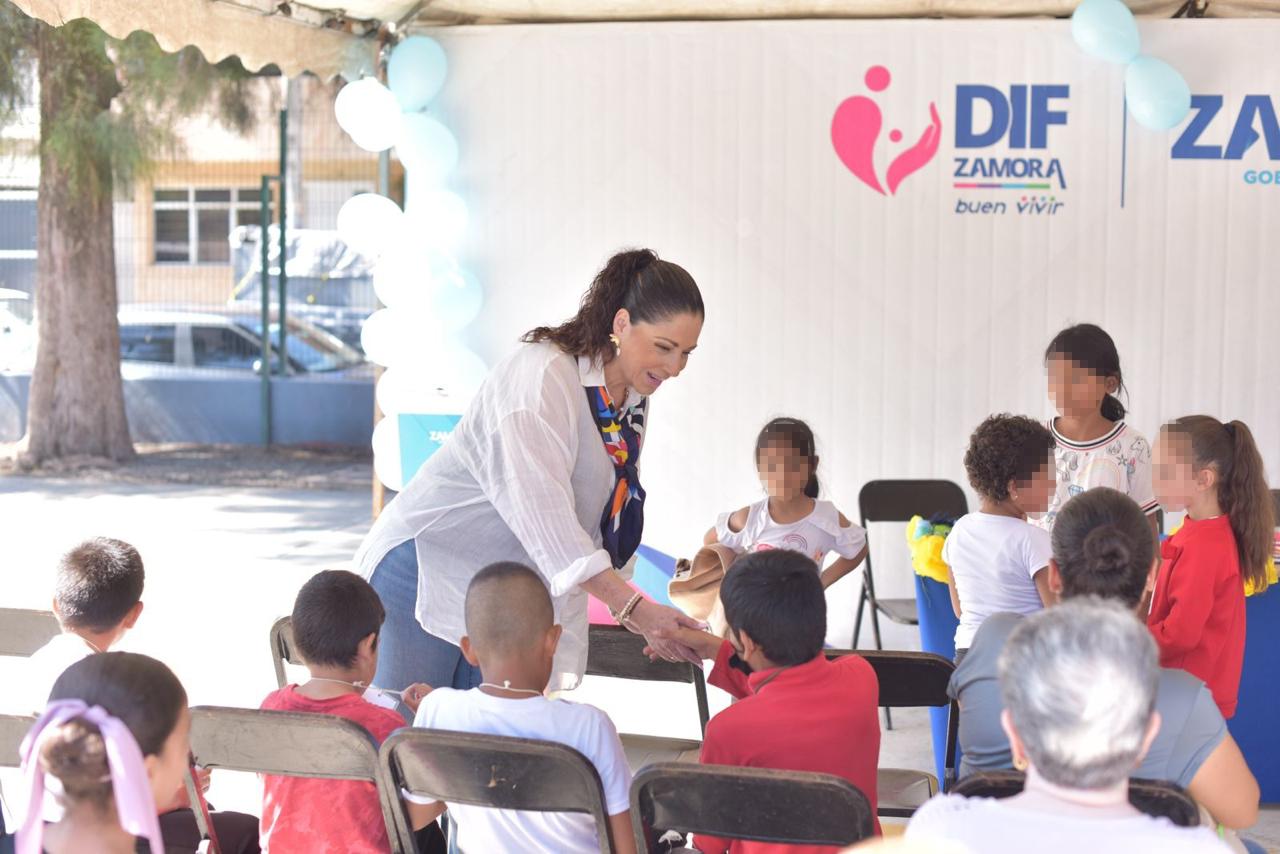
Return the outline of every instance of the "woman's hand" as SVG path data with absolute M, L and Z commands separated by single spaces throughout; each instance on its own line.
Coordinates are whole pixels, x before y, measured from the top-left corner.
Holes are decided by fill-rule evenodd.
M 676 641 L 690 648 L 703 659 L 708 660 L 716 659 L 724 642 L 720 637 L 700 629 L 689 628 L 681 626 L 672 631 L 667 639 Z M 652 661 L 660 657 L 654 648 L 646 646 L 645 653 Z
M 702 624 L 675 609 L 644 598 L 635 608 L 627 621 L 626 627 L 644 636 L 651 651 L 659 657 L 672 662 L 685 661 L 701 666 L 702 659 L 695 650 L 675 639 L 678 628 L 700 629 Z

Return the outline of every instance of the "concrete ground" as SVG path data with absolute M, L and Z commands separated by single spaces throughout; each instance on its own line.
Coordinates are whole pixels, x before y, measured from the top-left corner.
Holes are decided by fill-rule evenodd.
M 0 476 L 0 607 L 49 608 L 52 574 L 58 556 L 76 541 L 95 535 L 118 537 L 137 545 L 147 565 L 145 609 L 137 627 L 120 647 L 156 656 L 168 663 L 185 684 L 192 703 L 255 707 L 275 686 L 267 635 L 273 620 L 290 611 L 297 588 L 320 569 L 346 567 L 370 521 L 370 497 L 365 476 L 355 469 L 334 474 L 326 480 L 345 489 L 276 489 L 259 486 L 208 486 L 15 476 Z M 620 731 L 697 738 L 696 710 L 691 686 L 655 686 L 592 678 L 569 698 L 599 705 L 611 714 Z M 900 710 L 894 716 L 895 729 L 882 734 L 881 766 L 929 769 L 933 767 L 927 715 L 922 711 Z M 257 813 L 260 795 L 254 776 L 222 772 L 215 775 L 210 800 L 220 807 Z M 1280 808 L 1269 808 L 1249 836 L 1280 853 Z M 727 695 L 711 688 L 712 713 L 727 704 Z M 11 678 L 13 662 L 0 660 L 0 679 Z

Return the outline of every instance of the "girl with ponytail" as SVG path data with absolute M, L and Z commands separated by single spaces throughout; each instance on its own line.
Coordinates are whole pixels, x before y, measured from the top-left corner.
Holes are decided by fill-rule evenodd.
M 375 684 L 398 691 L 415 682 L 465 690 L 481 683 L 480 670 L 466 661 L 458 645 L 466 630 L 462 605 L 471 580 L 484 565 L 511 561 L 535 567 L 549 587 L 564 634 L 557 652 L 551 690 L 573 689 L 583 676 L 587 657 L 588 593 L 604 604 L 624 627 L 644 635 L 658 654 L 669 660 L 701 661 L 692 650 L 671 639 L 677 627 L 697 625 L 679 611 L 645 597 L 624 580 L 643 533 L 645 495 L 639 473 L 650 395 L 683 372 L 702 332 L 705 310 L 697 284 L 686 270 L 646 249 L 617 252 L 596 274 L 575 315 L 557 325 L 536 326 L 523 336 L 521 345 L 491 370 L 446 443 L 429 459 L 378 518 L 355 558 L 356 570 L 372 584 L 386 610 Z
M 1109 487 L 1132 497 L 1149 517 L 1150 530 L 1156 534 L 1156 513 L 1160 509 L 1151 487 L 1151 448 L 1146 438 L 1124 421 L 1126 411 L 1118 396 L 1125 389 L 1116 345 L 1108 333 L 1094 324 L 1080 324 L 1061 330 L 1048 345 L 1044 356 L 1050 396 L 1058 415 L 1048 423 L 1055 441 L 1056 491 L 1045 514 L 1030 521 L 1051 532 L 1058 512 L 1071 496 L 1096 487 Z
M 1245 642 L 1245 591 L 1262 592 L 1271 581 L 1268 570 L 1275 520 L 1263 463 L 1249 428 L 1241 421 L 1225 423 L 1204 414 L 1178 418 L 1162 427 L 1155 449 L 1155 492 L 1167 510 L 1187 512 L 1183 526 L 1162 545 L 1162 560 L 1148 623 L 1160 647 L 1162 666 L 1183 669 L 1207 682 L 1224 717 L 1229 718 L 1235 713 Z
M 835 552 L 840 557 L 820 572 L 822 584 L 826 588 L 855 569 L 865 558 L 867 551 L 866 533 L 861 527 L 852 523 L 829 501 L 819 500 L 818 459 L 814 434 L 807 424 L 795 418 L 776 418 L 765 425 L 758 436 L 755 448 L 756 467 L 767 497 L 751 505 L 720 516 L 705 538 L 705 544 L 721 543 L 740 553 L 786 548 L 804 553 L 821 568 L 830 552 Z

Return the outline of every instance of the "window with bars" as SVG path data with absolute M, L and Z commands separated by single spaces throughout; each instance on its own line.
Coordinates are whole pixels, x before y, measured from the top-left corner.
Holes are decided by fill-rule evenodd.
M 154 261 L 158 264 L 230 264 L 229 233 L 239 225 L 260 225 L 260 194 L 258 188 L 221 189 L 188 188 L 155 189 L 153 201 L 154 231 Z

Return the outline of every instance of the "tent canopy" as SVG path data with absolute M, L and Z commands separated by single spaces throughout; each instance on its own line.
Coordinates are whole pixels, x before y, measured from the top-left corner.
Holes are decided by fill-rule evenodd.
M 309 0 L 305 3 L 276 0 L 166 0 L 162 3 L 139 3 L 134 0 L 12 0 L 28 14 L 55 25 L 78 18 L 92 19 L 113 37 L 123 37 L 138 29 L 150 31 L 167 51 L 194 44 L 213 62 L 234 54 L 253 70 L 273 63 L 289 76 L 309 71 L 326 78 L 371 67 L 380 32 L 390 23 L 399 31 L 450 25 L 645 20 L 719 20 L 784 18 L 990 17 L 1067 16 L 1078 0 Z M 1191 0 L 1199 13 L 1221 17 L 1280 15 L 1278 0 Z M 1166 18 L 1180 12 L 1188 0 L 1126 0 L 1136 14 Z

